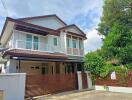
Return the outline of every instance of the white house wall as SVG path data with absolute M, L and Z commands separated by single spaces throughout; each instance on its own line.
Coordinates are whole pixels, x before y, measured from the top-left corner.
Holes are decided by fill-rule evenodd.
M 16 47 L 16 44 L 18 40 L 21 41 L 26 41 L 26 34 L 23 33 L 18 31 L 14 31 L 13 35 L 13 39 L 14 43 L 13 41 L 13 47 L 17 48 Z M 24 42 L 22 42 L 18 45 L 21 47 L 25 47 Z
M 5 71 L 7 73 L 16 73 L 17 71 L 16 67 L 17 65 L 17 61 L 10 59 L 9 59 L 6 64 L 5 67 L 6 68 Z
M 67 53 L 67 49 L 66 38 L 66 33 L 65 32 L 61 32 L 60 37 L 60 50 L 61 48 L 62 52 Z
M 61 46 L 60 37 L 59 36 L 49 35 L 48 36 L 48 47 L 50 48 L 49 51 L 52 52 L 63 52 L 63 49 L 62 51 Z M 53 42 L 53 38 L 57 38 L 57 44 L 58 42 L 57 46 L 54 46 Z
M 34 19 L 26 21 L 26 22 L 30 23 L 41 26 L 53 29 L 57 29 L 61 27 L 64 27 L 65 25 L 61 23 L 63 22 L 60 22 L 57 18 L 53 17 L 49 17 L 51 18 L 44 18 Z

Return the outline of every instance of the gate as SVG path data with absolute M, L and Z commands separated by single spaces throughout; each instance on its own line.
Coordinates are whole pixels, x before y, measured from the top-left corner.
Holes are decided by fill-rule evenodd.
M 88 88 L 87 78 L 87 74 L 84 72 L 82 72 L 82 85 L 83 89 L 84 89 Z
M 60 92 L 68 91 L 72 90 L 76 90 L 77 88 L 77 77 L 76 73 L 71 73 L 73 74 L 63 74 L 47 75 L 27 75 L 26 80 L 26 91 L 25 96 L 28 97 L 38 96 L 42 95 L 55 93 Z

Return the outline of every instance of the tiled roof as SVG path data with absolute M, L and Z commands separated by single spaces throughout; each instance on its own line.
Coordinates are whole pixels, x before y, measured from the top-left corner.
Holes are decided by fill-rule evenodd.
M 31 57 L 36 58 L 52 58 L 63 59 L 67 59 L 68 58 L 67 55 L 66 55 L 62 53 L 56 53 L 58 52 L 54 53 L 52 53 L 37 51 L 25 50 L 15 49 L 11 49 L 13 50 L 9 50 L 5 52 L 3 56 L 9 55 L 13 57 L 26 57 L 33 58 Z

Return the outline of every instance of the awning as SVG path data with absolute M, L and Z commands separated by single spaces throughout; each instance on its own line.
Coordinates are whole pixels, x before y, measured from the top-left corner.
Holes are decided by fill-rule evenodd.
M 39 51 L 25 50 L 17 49 L 14 49 L 6 51 L 3 55 L 3 57 L 8 56 L 13 57 L 17 57 L 32 58 L 42 58 L 45 59 L 43 58 L 48 59 L 67 59 L 68 58 L 66 54 L 62 53 L 57 53 L 59 52 L 52 53 Z

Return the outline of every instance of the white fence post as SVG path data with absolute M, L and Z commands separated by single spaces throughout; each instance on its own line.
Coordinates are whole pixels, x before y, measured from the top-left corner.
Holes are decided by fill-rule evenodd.
M 87 74 L 87 79 L 88 89 L 93 89 L 92 80 L 90 76 L 89 77 L 89 72 L 88 71 L 84 72 Z
M 78 89 L 80 90 L 84 89 L 82 87 L 82 76 L 81 71 L 79 71 L 77 72 L 78 84 Z

